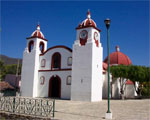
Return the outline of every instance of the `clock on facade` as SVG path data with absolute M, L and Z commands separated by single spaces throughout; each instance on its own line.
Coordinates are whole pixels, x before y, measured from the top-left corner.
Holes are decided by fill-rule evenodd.
M 80 39 L 80 43 L 81 45 L 85 45 L 87 41 L 88 36 L 88 32 L 86 30 L 82 30 L 84 31 L 81 31 L 79 37 Z
M 99 47 L 99 36 L 97 32 L 94 33 L 94 38 L 96 46 Z

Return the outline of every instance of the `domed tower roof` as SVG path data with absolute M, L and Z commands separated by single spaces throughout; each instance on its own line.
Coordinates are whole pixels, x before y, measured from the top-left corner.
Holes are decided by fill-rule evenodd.
M 36 37 L 44 39 L 44 35 L 43 34 L 40 30 L 40 25 L 38 23 L 37 28 L 31 35 L 32 38 Z
M 32 33 L 30 37 L 26 38 L 27 39 L 35 38 L 39 38 L 44 40 L 47 41 L 47 38 L 46 40 L 43 34 L 40 30 L 40 25 L 38 23 L 37 28 L 33 33 Z
M 88 10 L 87 14 L 87 18 L 81 23 L 80 23 L 76 29 L 79 29 L 88 27 L 92 27 L 96 29 L 100 32 L 101 30 L 98 29 L 96 24 L 92 18 L 91 20 L 91 14 L 89 10 Z
M 116 46 L 116 52 L 111 53 L 110 56 L 110 65 L 121 65 L 119 64 L 126 65 L 131 65 L 132 63 L 128 56 L 121 52 L 120 51 L 119 46 Z M 104 61 L 106 64 L 108 61 L 108 57 L 106 57 Z

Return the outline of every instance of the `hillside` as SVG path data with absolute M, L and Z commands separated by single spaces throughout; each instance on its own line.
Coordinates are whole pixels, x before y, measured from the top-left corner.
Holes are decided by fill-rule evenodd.
M 3 61 L 5 65 L 12 64 L 17 64 L 18 62 L 18 58 L 12 58 L 4 55 L 0 55 L 0 60 L 2 60 Z M 22 64 L 22 59 L 19 58 L 19 63 Z

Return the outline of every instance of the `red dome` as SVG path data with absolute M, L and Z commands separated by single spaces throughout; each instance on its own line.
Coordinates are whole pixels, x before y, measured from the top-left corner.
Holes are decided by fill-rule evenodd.
M 83 27 L 90 26 L 97 27 L 95 22 L 93 22 L 95 21 L 91 19 L 91 15 L 89 10 L 88 9 L 87 15 L 87 19 L 84 20 L 81 25 Z
M 82 23 L 81 25 L 82 27 L 91 26 L 96 27 L 96 23 L 91 19 L 85 19 Z
M 80 25 L 76 28 L 79 29 L 87 27 L 93 27 L 99 31 L 102 31 L 98 29 L 96 23 L 95 24 L 94 20 L 91 19 L 91 15 L 89 10 L 88 9 L 87 15 L 87 19 L 86 19 L 80 24 L 78 24 Z
M 36 29 L 31 35 L 32 38 L 36 37 L 44 39 L 44 35 L 43 34 L 40 30 L 40 25 L 38 23 L 37 27 L 37 31 Z
M 119 46 L 116 46 L 116 52 L 111 53 L 110 56 L 110 65 L 121 65 L 119 64 L 127 65 L 131 65 L 132 63 L 128 56 L 123 53 L 119 51 Z M 108 57 L 103 61 L 106 63 L 107 63 L 108 59 Z

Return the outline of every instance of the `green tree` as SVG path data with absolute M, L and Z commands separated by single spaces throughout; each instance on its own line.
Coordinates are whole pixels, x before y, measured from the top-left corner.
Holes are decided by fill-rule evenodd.
M 18 66 L 15 64 L 4 65 L 4 62 L 0 60 L 0 81 L 4 80 L 7 73 L 8 74 L 12 74 L 16 75 L 17 72 L 18 72 L 18 75 L 22 74 L 21 73 L 21 70 L 22 66 L 20 63 L 19 66 Z M 18 71 L 17 70 L 17 66 L 18 67 Z
M 3 61 L 0 60 L 0 81 L 4 80 L 4 78 L 6 74 L 5 66 L 4 65 Z
M 150 67 L 140 66 L 136 66 L 132 65 L 131 67 L 130 65 L 129 72 L 131 74 L 128 75 L 128 79 L 130 79 L 134 84 L 135 87 L 135 82 L 138 82 L 139 86 L 138 84 L 138 89 L 136 89 L 137 94 L 140 96 L 142 95 L 142 91 L 144 91 L 142 90 L 149 91 L 147 90 L 148 88 L 146 84 L 149 84 L 150 76 Z
M 7 65 L 5 66 L 6 72 L 6 74 L 16 74 L 17 70 L 17 65 L 15 64 L 9 64 L 11 65 Z M 21 65 L 19 65 L 18 72 L 19 76 L 21 73 Z
M 123 65 L 119 65 L 117 66 L 112 66 L 110 69 L 111 73 L 114 78 L 120 78 L 120 94 L 123 99 L 124 97 L 124 90 L 126 82 L 127 79 L 131 80 L 134 84 L 135 89 L 137 93 L 137 94 L 141 96 L 141 93 L 143 89 L 147 89 L 148 88 L 145 84 L 146 87 L 146 88 L 143 87 L 143 83 L 144 84 L 148 83 L 150 80 L 150 67 L 140 66 L 133 65 L 127 66 Z M 139 86 L 138 85 L 138 89 L 136 89 L 135 82 L 138 82 Z M 144 90 L 147 91 L 149 92 L 149 90 Z
M 120 84 L 120 95 L 122 99 L 124 99 L 124 95 L 125 87 L 127 79 L 124 78 L 128 78 L 129 71 L 129 67 L 127 66 L 121 65 L 117 65 L 119 66 L 112 66 L 110 67 L 110 71 L 113 77 L 115 78 L 119 78 Z

